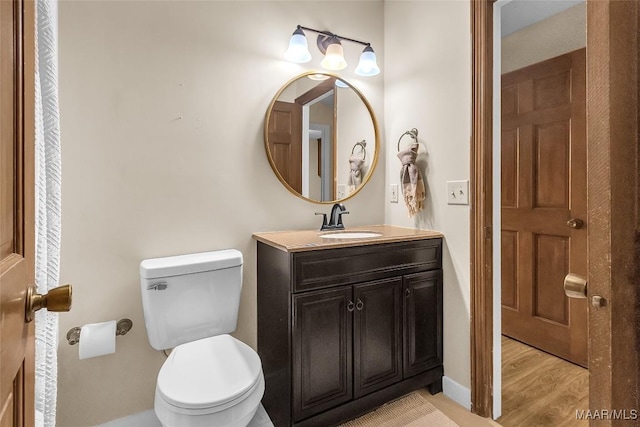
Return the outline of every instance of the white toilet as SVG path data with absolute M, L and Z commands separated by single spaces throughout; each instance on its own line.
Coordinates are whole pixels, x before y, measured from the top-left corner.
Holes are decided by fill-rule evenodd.
M 242 254 L 235 249 L 144 260 L 140 265 L 142 301 L 147 332 L 151 346 L 158 350 L 174 348 L 158 374 L 154 407 L 156 415 L 164 427 L 191 427 L 232 426 L 245 427 L 253 417 L 263 396 L 265 386 L 260 358 L 252 348 L 227 334 L 236 329 L 242 281 Z

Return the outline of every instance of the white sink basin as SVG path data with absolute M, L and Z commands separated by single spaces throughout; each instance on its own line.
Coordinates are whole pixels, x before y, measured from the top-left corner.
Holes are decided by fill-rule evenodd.
M 364 239 L 369 238 L 378 237 L 382 235 L 381 233 L 362 231 L 364 232 L 332 232 L 319 235 L 323 238 L 338 239 Z

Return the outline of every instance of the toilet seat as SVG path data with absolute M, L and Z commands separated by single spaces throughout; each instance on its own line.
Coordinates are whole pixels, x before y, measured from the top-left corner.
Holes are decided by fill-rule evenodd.
M 215 413 L 237 405 L 255 392 L 259 388 L 265 388 L 260 359 L 256 352 L 243 342 L 225 334 L 180 345 L 174 349 L 163 365 L 158 375 L 156 391 L 156 395 L 175 412 L 194 415 Z

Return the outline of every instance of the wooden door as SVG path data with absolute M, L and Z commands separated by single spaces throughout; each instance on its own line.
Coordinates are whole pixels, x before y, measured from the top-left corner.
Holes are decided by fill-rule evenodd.
M 293 331 L 293 403 L 294 420 L 298 421 L 353 399 L 352 357 L 352 332 L 354 304 L 352 298 L 352 286 L 345 286 L 337 289 L 317 291 L 293 296 L 293 314 L 294 318 Z
M 354 354 L 354 397 L 357 398 L 402 380 L 402 297 L 402 278 L 392 278 L 373 282 L 369 282 L 354 286 L 355 315 L 354 320 Z
M 0 1 L 0 172 L 2 180 L 0 186 L 0 387 L 0 426 L 29 426 L 34 424 L 34 323 L 25 324 L 25 298 L 27 286 L 34 283 L 35 248 L 34 217 L 34 64 L 34 2 Z
M 502 76 L 501 198 L 502 302 L 502 330 L 503 334 L 583 366 L 587 366 L 587 299 L 570 299 L 565 296 L 563 286 L 564 277 L 569 271 L 587 278 L 586 123 L 585 48 L 506 74 Z M 573 224 L 578 228 L 571 228 L 569 220 L 582 221 Z
M 291 188 L 302 195 L 302 106 L 298 103 L 290 103 L 279 101 L 275 101 L 269 118 L 268 127 L 268 137 L 270 154 L 275 167 L 282 178 Z
M 427 272 L 408 275 L 403 278 L 404 305 L 403 312 L 404 319 L 403 348 L 404 360 L 403 369 L 404 379 L 442 364 L 442 294 L 442 270 L 436 270 Z

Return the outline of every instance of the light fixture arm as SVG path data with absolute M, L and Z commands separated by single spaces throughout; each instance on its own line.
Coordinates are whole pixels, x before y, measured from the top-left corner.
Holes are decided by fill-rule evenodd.
M 321 40 L 327 40 L 334 37 L 340 40 L 344 40 L 352 42 L 366 46 L 370 46 L 371 44 L 367 42 L 360 41 L 358 40 L 345 37 L 332 33 L 328 31 L 323 31 L 299 25 L 298 24 L 296 28 L 313 32 L 326 37 L 323 38 L 318 37 L 318 46 L 321 50 L 324 55 L 326 49 L 326 45 L 321 44 Z

